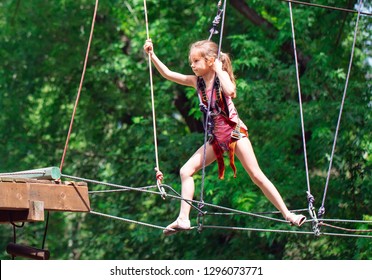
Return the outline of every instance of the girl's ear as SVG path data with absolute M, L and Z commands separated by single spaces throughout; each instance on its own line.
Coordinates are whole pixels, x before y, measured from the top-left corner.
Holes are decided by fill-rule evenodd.
M 211 57 L 207 60 L 208 66 L 212 66 L 214 64 L 215 60 L 215 58 L 213 57 Z

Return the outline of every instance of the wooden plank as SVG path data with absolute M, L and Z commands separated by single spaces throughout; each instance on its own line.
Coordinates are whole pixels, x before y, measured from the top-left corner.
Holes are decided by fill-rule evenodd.
M 50 253 L 48 250 L 40 249 L 24 245 L 12 243 L 9 243 L 6 249 L 7 253 L 13 256 L 17 257 L 21 257 L 38 260 L 48 260 L 50 257 Z
M 29 189 L 29 185 L 25 182 L 0 182 L 0 210 L 16 210 L 29 209 L 29 199 L 30 201 L 29 194 L 30 190 Z
M 44 209 L 50 211 L 86 212 L 90 212 L 90 205 L 88 192 L 88 188 L 86 184 L 71 183 L 67 184 L 43 183 L 35 181 L 28 182 L 0 182 L 0 210 L 29 210 L 30 208 L 29 201 L 40 201 L 44 202 Z
M 29 207 L 27 220 L 30 221 L 44 221 L 44 202 L 42 201 L 29 201 Z

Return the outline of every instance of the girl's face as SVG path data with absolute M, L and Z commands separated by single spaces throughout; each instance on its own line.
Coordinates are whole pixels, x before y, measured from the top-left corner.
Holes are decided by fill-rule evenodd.
M 213 62 L 212 62 L 203 56 L 202 55 L 200 51 L 201 50 L 195 49 L 190 51 L 190 65 L 192 69 L 196 76 L 202 76 L 211 71 L 212 70 L 211 67 L 213 64 Z

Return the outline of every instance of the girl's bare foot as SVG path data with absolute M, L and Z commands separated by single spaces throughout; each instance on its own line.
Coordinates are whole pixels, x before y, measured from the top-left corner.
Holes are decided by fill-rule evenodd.
M 167 236 L 172 235 L 180 231 L 186 231 L 191 229 L 190 224 L 190 220 L 186 219 L 181 219 L 183 218 L 178 217 L 175 221 L 166 227 L 163 231 L 163 233 Z

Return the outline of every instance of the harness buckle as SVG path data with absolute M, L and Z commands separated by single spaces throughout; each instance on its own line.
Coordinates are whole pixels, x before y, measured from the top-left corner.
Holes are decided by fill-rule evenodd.
M 235 128 L 231 133 L 231 138 L 238 140 L 240 140 L 242 137 L 242 135 L 240 131 L 240 124 L 239 121 Z

